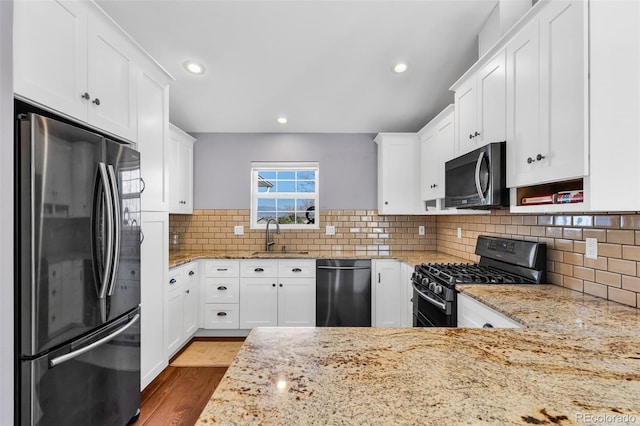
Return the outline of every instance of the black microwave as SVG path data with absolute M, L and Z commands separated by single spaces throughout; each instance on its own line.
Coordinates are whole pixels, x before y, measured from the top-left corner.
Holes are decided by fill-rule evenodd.
M 468 208 L 501 208 L 509 205 L 509 192 L 506 186 L 506 142 L 494 142 L 458 157 L 445 163 L 445 207 Z

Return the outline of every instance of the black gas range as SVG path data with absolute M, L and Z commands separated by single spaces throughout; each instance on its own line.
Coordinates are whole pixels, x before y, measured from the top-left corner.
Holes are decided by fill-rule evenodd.
M 479 236 L 476 245 L 475 254 L 480 256 L 479 264 L 446 264 L 438 263 L 417 265 L 412 276 L 413 294 L 413 326 L 418 327 L 457 327 L 457 299 L 456 284 L 538 284 L 546 280 L 546 244 L 535 242 L 485 236 Z

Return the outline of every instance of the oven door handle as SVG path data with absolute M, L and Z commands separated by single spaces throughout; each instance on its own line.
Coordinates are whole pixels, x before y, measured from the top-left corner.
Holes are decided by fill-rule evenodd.
M 443 310 L 446 310 L 446 303 L 438 301 L 430 297 L 421 291 L 412 283 L 413 288 L 422 298 L 439 307 Z

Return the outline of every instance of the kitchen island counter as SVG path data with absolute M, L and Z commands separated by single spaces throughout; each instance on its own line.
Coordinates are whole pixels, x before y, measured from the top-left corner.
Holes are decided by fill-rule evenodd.
M 200 417 L 198 424 L 480 424 L 595 424 L 599 423 L 640 424 L 640 320 L 638 310 L 555 286 L 533 286 L 528 291 L 529 300 L 515 301 L 524 296 L 506 286 L 464 286 L 464 292 L 485 302 L 504 313 L 519 312 L 517 319 L 529 327 L 524 329 L 356 328 L 259 328 L 252 331 Z M 562 312 L 543 311 L 545 300 L 540 294 L 554 297 L 553 309 L 564 305 Z

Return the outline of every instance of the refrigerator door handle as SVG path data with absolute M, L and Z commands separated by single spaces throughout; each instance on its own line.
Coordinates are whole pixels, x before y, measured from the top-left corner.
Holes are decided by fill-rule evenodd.
M 82 355 L 102 345 L 107 343 L 121 334 L 137 322 L 140 318 L 140 314 L 138 312 L 130 321 L 121 328 L 109 335 L 80 349 L 73 351 L 61 356 L 54 358 L 50 360 L 50 367 L 52 368 L 72 359 Z
M 112 273 L 113 259 L 113 252 L 114 220 L 113 213 L 114 211 L 112 193 L 110 182 L 110 180 L 105 163 L 101 162 L 99 164 L 99 172 L 104 190 L 106 208 L 104 209 L 106 218 L 105 234 L 104 263 L 104 269 L 100 289 L 98 295 L 98 299 L 104 299 L 106 296 L 108 287 Z
M 115 171 L 112 165 L 108 165 L 107 168 L 110 183 L 113 211 L 113 218 L 115 225 L 112 230 L 113 238 L 113 256 L 112 265 L 107 294 L 110 297 L 113 293 L 117 276 L 117 271 L 119 264 L 120 256 L 121 234 L 122 227 L 121 208 L 121 204 Z

